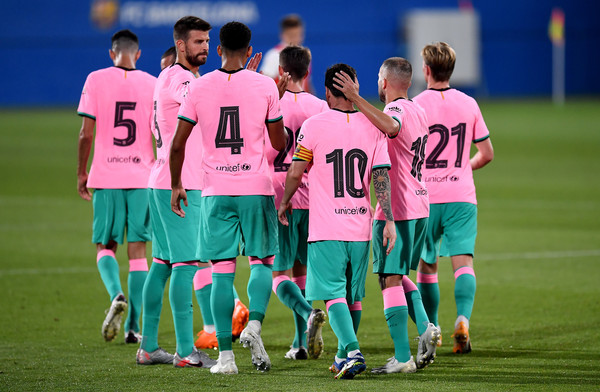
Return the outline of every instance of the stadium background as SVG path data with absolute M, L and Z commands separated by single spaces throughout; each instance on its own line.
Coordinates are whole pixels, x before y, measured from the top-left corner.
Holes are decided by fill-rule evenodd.
M 204 18 L 213 24 L 211 52 L 207 64 L 200 69 L 204 74 L 220 65 L 216 51 L 219 27 L 233 19 L 247 23 L 253 32 L 252 43 L 256 51 L 265 52 L 278 42 L 278 22 L 287 13 L 299 13 L 306 22 L 306 44 L 313 52 L 314 84 L 319 95 L 324 95 L 323 81 L 325 68 L 337 62 L 345 62 L 356 67 L 364 96 L 376 97 L 377 68 L 385 58 L 397 55 L 406 56 L 405 15 L 416 8 L 435 9 L 474 9 L 479 15 L 481 34 L 481 83 L 471 90 L 478 96 L 548 96 L 551 91 L 551 46 L 548 36 L 548 25 L 552 8 L 558 6 L 566 13 L 566 94 L 588 95 L 600 93 L 600 78 L 595 77 L 595 69 L 600 62 L 600 51 L 594 49 L 600 34 L 597 16 L 600 12 L 600 3 L 581 0 L 527 0 L 507 2 L 458 0 L 355 1 L 317 1 L 287 2 L 273 0 L 205 1 L 105 0 L 59 1 L 29 0 L 25 2 L 1 2 L 2 26 L 0 30 L 0 44 L 3 60 L 0 64 L 1 106 L 46 105 L 71 105 L 77 102 L 86 74 L 98 68 L 112 65 L 107 53 L 111 34 L 122 28 L 129 28 L 139 35 L 142 53 L 137 67 L 158 76 L 160 55 L 172 44 L 172 26 L 179 17 L 189 12 Z M 420 64 L 412 64 L 416 69 L 415 78 L 421 78 Z

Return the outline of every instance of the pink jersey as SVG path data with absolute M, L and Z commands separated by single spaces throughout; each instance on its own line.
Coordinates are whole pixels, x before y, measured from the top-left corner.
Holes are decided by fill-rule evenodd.
M 425 155 L 425 149 L 428 138 L 428 130 L 427 117 L 424 110 L 420 106 L 408 99 L 398 99 L 386 105 L 384 112 L 400 121 L 401 129 L 395 137 L 388 139 L 388 147 L 392 168 L 389 172 L 391 187 L 391 203 L 395 221 L 425 218 L 429 216 L 429 203 L 428 192 L 423 181 L 421 172 Z M 375 220 L 385 220 L 385 216 L 379 204 L 376 209 Z
M 157 150 L 157 159 L 152 169 L 150 176 L 148 187 L 156 189 L 171 189 L 171 183 L 169 163 L 169 156 L 171 144 L 177 127 L 177 117 L 179 109 L 188 90 L 189 83 L 196 78 L 193 73 L 182 65 L 177 63 L 164 69 L 159 76 L 154 92 L 153 121 L 152 131 L 156 140 Z M 182 184 L 185 189 L 201 190 L 203 186 L 203 177 L 200 169 L 202 154 L 200 132 L 193 132 L 186 145 L 186 156 L 182 170 Z
M 265 122 L 275 122 L 282 119 L 277 88 L 273 80 L 268 77 L 252 71 L 242 69 L 237 71 L 229 72 L 222 70 L 213 71 L 190 83 L 189 92 L 179 111 L 179 118 L 198 125 L 197 129 L 202 134 L 204 185 L 203 196 L 224 195 L 274 195 L 274 191 L 269 166 L 266 158 L 267 148 L 271 148 L 270 141 L 265 139 Z
M 309 228 L 309 241 L 331 240 L 348 241 L 370 241 L 372 229 L 371 224 L 372 220 L 370 194 L 371 170 L 378 167 L 390 167 L 390 163 L 385 136 L 361 113 L 330 110 L 305 120 L 298 137 L 298 146 L 293 159 L 309 160 L 311 164 L 308 176 L 310 185 Z
M 152 94 L 156 81 L 154 76 L 139 70 L 128 70 L 118 67 L 110 67 L 89 73 L 85 83 L 78 108 L 78 114 L 95 120 L 94 154 L 87 184 L 89 188 L 112 189 L 146 188 L 151 168 L 154 162 L 154 155 L 150 125 L 152 110 Z
M 267 148 L 267 158 L 272 169 L 273 184 L 275 192 L 275 205 L 278 207 L 283 196 L 287 171 L 291 163 L 296 143 L 295 143 L 301 127 L 304 121 L 314 115 L 330 109 L 326 102 L 306 92 L 294 93 L 287 91 L 280 101 L 281 108 L 284 118 L 284 124 L 289 137 L 286 149 L 280 152 L 272 148 Z M 308 175 L 305 173 L 302 178 L 302 182 L 299 188 L 292 198 L 292 204 L 294 209 L 309 209 Z
M 489 137 L 489 132 L 476 101 L 458 90 L 449 88 L 441 90 L 430 89 L 423 92 L 413 99 L 427 112 L 430 136 L 427 143 L 425 164 L 423 168 L 423 177 L 429 193 L 430 203 L 466 202 L 476 204 L 476 195 L 472 169 L 470 163 L 470 151 L 471 143 L 481 142 Z

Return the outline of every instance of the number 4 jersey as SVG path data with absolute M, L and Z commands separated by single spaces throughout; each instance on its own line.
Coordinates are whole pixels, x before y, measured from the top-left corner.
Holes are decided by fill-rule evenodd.
M 314 116 L 304 122 L 297 140 L 298 145 L 293 160 L 302 160 L 311 162 L 308 176 L 310 185 L 309 216 L 309 242 L 325 240 L 352 241 L 367 241 L 371 240 L 372 220 L 370 192 L 371 173 L 374 167 L 390 167 L 386 138 L 362 113 L 331 110 Z
M 279 102 L 279 94 L 275 82 L 269 77 L 250 71 L 242 69 L 237 71 L 215 70 L 190 83 L 188 96 L 184 100 L 179 112 L 179 119 L 198 125 L 191 134 L 199 130 L 202 134 L 204 185 L 203 196 L 211 196 L 274 195 L 270 171 L 266 157 L 266 148 L 272 148 L 265 131 L 265 123 L 280 121 L 282 117 Z
M 428 139 L 428 130 L 427 117 L 424 110 L 418 105 L 410 100 L 400 98 L 387 104 L 383 112 L 400 121 L 401 129 L 397 135 L 388 139 L 388 150 L 392 166 L 389 172 L 391 187 L 391 201 L 395 221 L 425 218 L 429 216 L 429 203 L 428 192 L 422 177 L 422 168 L 424 164 L 425 152 Z M 375 220 L 386 220 L 379 204 L 376 209 Z
M 431 204 L 459 202 L 477 203 L 472 170 L 470 163 L 470 151 L 471 143 L 481 142 L 489 137 L 489 132 L 476 101 L 467 95 L 455 89 L 448 88 L 440 90 L 429 89 L 424 91 L 413 99 L 426 111 L 429 128 L 429 137 L 426 150 L 426 158 L 422 174 L 428 191 Z
M 117 67 L 110 67 L 89 73 L 85 83 L 78 108 L 78 114 L 95 120 L 94 154 L 87 185 L 91 188 L 112 189 L 147 188 L 149 172 L 154 162 L 151 129 L 152 99 L 156 78 L 148 73 L 138 70 L 128 70 Z

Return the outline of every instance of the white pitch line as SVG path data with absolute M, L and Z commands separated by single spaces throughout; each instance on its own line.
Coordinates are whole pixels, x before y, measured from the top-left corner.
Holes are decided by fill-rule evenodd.
M 580 258 L 600 256 L 600 249 L 590 249 L 592 250 L 559 251 L 537 252 L 513 253 L 509 253 L 487 254 L 475 257 L 477 261 L 517 260 L 534 260 L 564 258 Z M 7 276 L 28 275 L 51 274 L 69 274 L 92 273 L 97 273 L 97 267 L 87 266 L 89 267 L 70 267 L 48 268 L 36 268 L 8 269 L 0 270 L 0 277 Z M 119 267 L 121 271 L 128 269 L 128 266 L 124 265 Z
M 561 251 L 535 252 L 511 253 L 486 254 L 479 256 L 476 255 L 475 259 L 479 261 L 511 260 L 527 259 L 531 260 L 563 258 L 576 258 L 600 256 L 600 249 L 593 249 L 589 250 Z

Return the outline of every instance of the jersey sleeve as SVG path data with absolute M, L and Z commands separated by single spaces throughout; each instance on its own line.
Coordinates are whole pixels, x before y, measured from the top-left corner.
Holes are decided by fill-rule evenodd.
M 193 86 L 188 85 L 188 92 L 184 98 L 179 109 L 178 115 L 178 119 L 180 119 L 196 125 L 198 121 L 198 117 L 194 102 Z
M 386 139 L 384 135 L 379 132 L 375 148 L 373 160 L 373 165 L 372 169 L 383 168 L 391 168 L 391 163 L 388 152 L 388 144 Z
M 293 156 L 293 160 L 300 160 L 304 161 L 311 162 L 313 158 L 313 148 L 312 139 L 310 136 L 310 130 L 307 129 L 306 125 L 306 121 L 302 126 L 296 141 L 297 145 Z
M 94 88 L 94 79 L 91 73 L 87 78 L 82 91 L 79 104 L 77 111 L 78 115 L 85 117 L 88 117 L 95 120 L 97 115 L 97 101 L 96 92 Z
M 392 136 L 388 136 L 391 140 L 397 137 L 400 133 L 402 129 L 402 126 L 404 113 L 401 108 L 396 105 L 395 106 L 393 101 L 392 103 L 386 106 L 383 111 L 385 115 L 386 114 L 396 121 L 397 121 L 399 125 L 398 132 Z
M 475 102 L 475 109 L 476 113 L 475 118 L 473 134 L 473 142 L 476 143 L 483 141 L 489 137 L 489 131 L 484 120 L 480 109 Z
M 271 79 L 269 82 L 268 109 L 266 120 L 267 123 L 271 123 L 276 122 L 283 119 L 280 104 L 279 96 L 279 92 L 276 85 Z
M 189 88 L 190 80 L 184 77 L 181 72 L 177 76 L 171 83 L 170 89 L 172 97 L 174 101 L 181 105 L 189 92 Z

